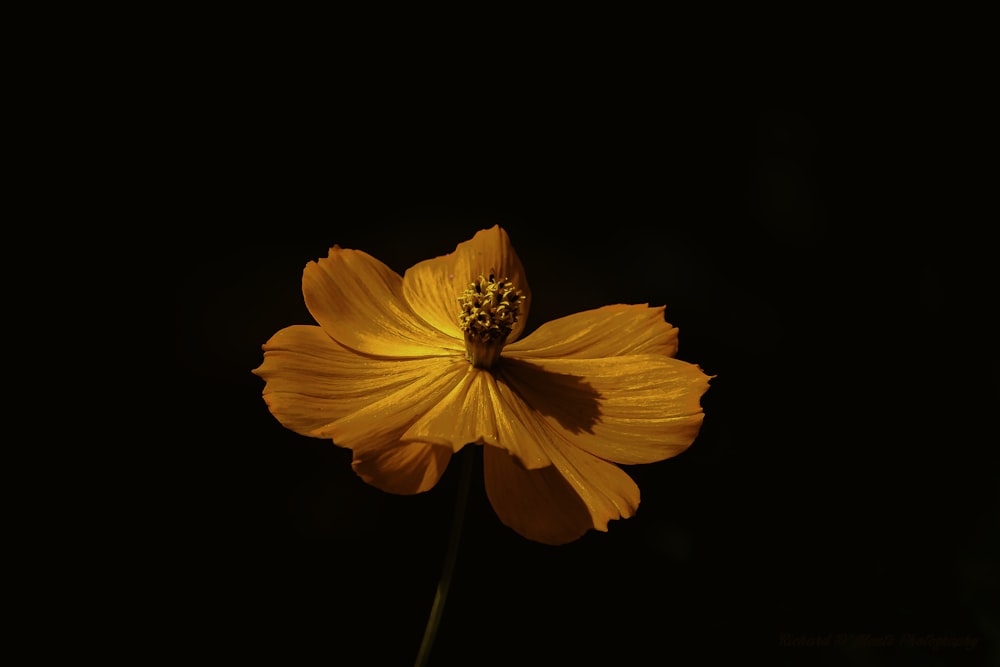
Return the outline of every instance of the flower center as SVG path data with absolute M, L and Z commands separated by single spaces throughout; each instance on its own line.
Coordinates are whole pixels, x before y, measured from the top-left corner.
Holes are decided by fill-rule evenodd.
M 501 350 L 517 319 L 524 296 L 507 278 L 498 281 L 492 270 L 487 276 L 480 275 L 478 279 L 472 282 L 458 299 L 461 309 L 459 316 L 460 325 L 465 337 L 467 358 L 474 367 L 486 369 L 490 368 L 499 360 Z

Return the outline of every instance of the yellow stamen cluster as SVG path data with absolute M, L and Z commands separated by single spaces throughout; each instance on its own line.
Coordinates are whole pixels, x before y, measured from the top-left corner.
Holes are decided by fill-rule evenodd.
M 495 273 L 491 271 L 488 276 L 481 275 L 477 280 L 473 281 L 458 299 L 461 309 L 459 316 L 460 325 L 465 335 L 468 359 L 477 367 L 490 368 L 499 357 L 499 352 L 518 317 L 521 303 L 525 297 L 507 278 L 497 281 Z

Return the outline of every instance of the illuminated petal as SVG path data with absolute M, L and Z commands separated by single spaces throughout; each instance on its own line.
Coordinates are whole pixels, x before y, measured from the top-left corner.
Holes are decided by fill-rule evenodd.
M 327 257 L 307 264 L 303 273 L 303 294 L 310 313 L 329 335 L 346 347 L 370 354 L 389 357 L 414 357 L 442 354 L 442 350 L 464 350 L 464 342 L 459 338 L 450 338 L 423 323 L 412 311 L 403 296 L 401 277 L 378 260 L 363 252 L 333 246 Z
M 677 351 L 678 330 L 664 320 L 664 307 L 650 307 L 646 305 L 619 305 L 607 306 L 575 314 L 545 323 L 525 338 L 504 348 L 503 355 L 521 358 L 534 357 L 561 358 L 567 357 L 584 358 L 595 358 L 644 353 L 655 353 L 673 357 Z
M 332 438 L 337 445 L 353 449 L 356 458 L 364 459 L 371 454 L 399 444 L 400 438 L 413 423 L 436 404 L 443 400 L 462 379 L 469 366 L 463 355 L 434 358 L 435 364 L 423 366 L 424 373 L 410 375 L 408 383 L 396 385 L 393 391 L 379 395 L 362 407 L 339 419 L 314 431 L 310 435 Z M 395 359 L 394 364 L 404 363 Z
M 460 243 L 453 253 L 421 262 L 407 270 L 403 278 L 403 293 L 413 310 L 429 324 L 450 336 L 462 337 L 458 321 L 459 308 L 458 298 L 473 280 L 494 270 L 499 278 L 507 277 L 525 297 L 521 305 L 519 316 L 507 340 L 515 341 L 524 328 L 530 306 L 531 298 L 524 269 L 505 231 L 497 225 L 487 230 L 479 231 L 471 240 Z
M 551 461 L 540 446 L 553 436 L 551 429 L 518 397 L 505 387 L 499 386 L 490 372 L 470 367 L 465 376 L 453 391 L 413 424 L 403 436 L 404 441 L 416 440 L 449 447 L 456 451 L 468 443 L 491 445 L 505 449 L 517 457 L 526 468 L 537 468 L 550 465 Z
M 549 451 L 553 466 L 536 470 L 526 470 L 512 457 L 502 450 L 491 447 L 484 447 L 484 477 L 486 491 L 493 507 L 501 521 L 524 537 L 547 544 L 558 545 L 575 540 L 591 529 L 606 531 L 609 520 L 632 517 L 639 503 L 639 491 L 633 480 L 619 467 L 563 444 Z
M 392 394 L 430 373 L 437 372 L 443 366 L 441 357 L 382 360 L 359 354 L 343 347 L 318 326 L 298 325 L 280 330 L 263 345 L 264 361 L 254 372 L 266 381 L 263 396 L 272 414 L 286 427 L 304 435 L 310 435 L 334 421 Z
M 354 470 L 364 481 L 385 491 L 398 494 L 413 494 L 427 491 L 436 485 L 447 466 L 452 454 L 451 449 L 419 442 L 397 443 L 382 450 L 356 454 L 352 465 Z
M 505 358 L 501 368 L 502 379 L 542 416 L 549 426 L 558 431 L 575 446 L 603 459 L 625 464 L 651 463 L 675 456 L 685 450 L 697 436 L 703 417 L 700 399 L 708 387 L 709 377 L 696 365 L 660 355 L 631 355 L 604 359 L 534 359 L 531 363 Z

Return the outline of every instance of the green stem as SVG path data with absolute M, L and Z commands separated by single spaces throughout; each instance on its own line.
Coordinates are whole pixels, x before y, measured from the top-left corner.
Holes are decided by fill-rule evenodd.
M 465 451 L 452 522 L 452 526 L 442 574 L 438 584 L 422 642 L 413 667 L 424 667 L 427 663 L 442 615 L 453 574 L 464 521 L 464 517 L 473 465 L 474 451 Z

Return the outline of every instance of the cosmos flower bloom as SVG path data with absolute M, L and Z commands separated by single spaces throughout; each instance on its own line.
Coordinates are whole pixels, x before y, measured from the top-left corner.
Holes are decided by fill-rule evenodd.
M 286 427 L 305 436 L 329 439 L 353 452 L 353 469 L 364 481 L 393 494 L 416 494 L 436 485 L 453 454 L 468 444 L 483 446 L 485 490 L 501 522 L 527 538 L 547 544 L 569 543 L 593 528 L 606 532 L 609 520 L 633 516 L 641 497 L 636 484 L 619 465 L 645 464 L 670 458 L 685 450 L 697 436 L 704 416 L 700 403 L 710 378 L 696 365 L 676 359 L 678 331 L 664 320 L 664 308 L 645 305 L 611 305 L 549 321 L 521 340 L 532 301 L 524 269 L 504 229 L 495 226 L 458 245 L 453 253 L 418 263 L 400 276 L 366 252 L 333 246 L 326 258 L 307 264 L 303 276 L 303 299 L 318 324 L 282 328 L 264 346 L 264 363 L 253 371 L 267 382 L 262 394 L 272 414 Z

